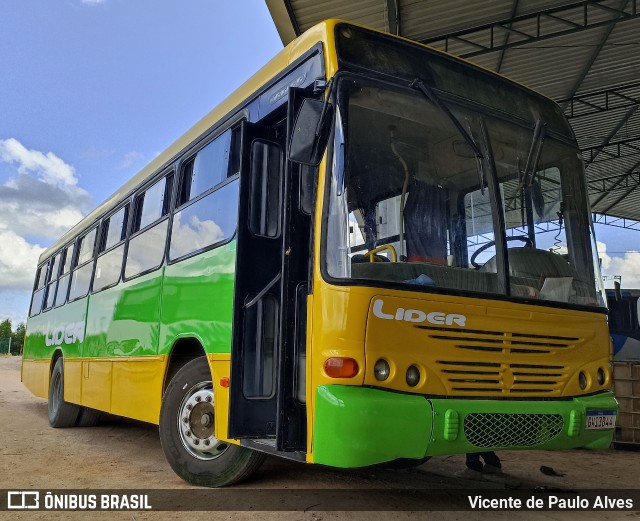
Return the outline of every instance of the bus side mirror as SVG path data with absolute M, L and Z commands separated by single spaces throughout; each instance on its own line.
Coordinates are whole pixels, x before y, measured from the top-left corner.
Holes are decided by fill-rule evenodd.
M 614 281 L 614 293 L 616 301 L 621 301 L 622 299 L 621 289 L 621 285 L 619 281 Z
M 303 102 L 296 118 L 288 151 L 288 157 L 291 162 L 314 166 L 319 164 L 326 148 L 333 118 L 333 106 L 323 101 L 307 98 Z

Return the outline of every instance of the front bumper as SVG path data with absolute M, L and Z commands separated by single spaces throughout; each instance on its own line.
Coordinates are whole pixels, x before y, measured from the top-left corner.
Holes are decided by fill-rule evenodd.
M 614 429 L 598 430 L 585 430 L 587 411 L 619 410 L 612 392 L 608 391 L 589 396 L 558 400 L 525 400 L 443 399 L 356 386 L 324 385 L 317 388 L 313 441 L 313 462 L 338 467 L 358 467 L 387 462 L 402 458 L 419 459 L 428 456 L 498 450 L 554 450 L 576 448 L 607 448 L 612 441 Z

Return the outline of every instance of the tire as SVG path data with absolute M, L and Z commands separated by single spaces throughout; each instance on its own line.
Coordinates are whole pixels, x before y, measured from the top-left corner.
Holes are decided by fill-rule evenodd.
M 56 360 L 51 376 L 48 400 L 48 417 L 50 426 L 56 428 L 65 428 L 75 426 L 80 412 L 80 406 L 64 401 L 64 371 L 63 358 L 61 357 Z
M 202 357 L 189 362 L 176 373 L 166 389 L 161 409 L 159 430 L 161 445 L 167 459 L 175 473 L 189 483 L 197 486 L 218 487 L 230 485 L 245 479 L 255 472 L 264 460 L 265 456 L 258 452 L 242 447 L 217 440 L 213 435 L 214 425 L 214 401 L 211 374 L 206 359 Z
M 93 427 L 97 425 L 102 415 L 101 411 L 85 407 L 81 407 L 76 423 L 76 427 Z

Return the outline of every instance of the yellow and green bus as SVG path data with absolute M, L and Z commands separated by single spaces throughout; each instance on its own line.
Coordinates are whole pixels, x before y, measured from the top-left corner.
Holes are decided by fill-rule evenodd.
M 49 422 L 54 428 L 95 425 L 101 411 L 159 425 L 160 444 L 177 475 L 195 485 L 220 486 L 240 481 L 258 467 L 266 454 L 338 467 L 359 467 L 385 463 L 418 464 L 430 456 L 510 449 L 605 448 L 612 440 L 618 406 L 611 392 L 611 345 L 581 153 L 565 116 L 557 104 L 503 77 L 426 46 L 334 19 L 317 25 L 291 43 L 250 80 L 41 255 L 34 284 L 21 378 L 34 395 L 49 399 Z

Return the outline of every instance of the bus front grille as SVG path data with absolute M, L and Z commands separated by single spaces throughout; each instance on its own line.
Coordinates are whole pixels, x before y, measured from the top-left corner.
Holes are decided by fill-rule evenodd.
M 562 432 L 564 423 L 562 416 L 558 414 L 518 414 L 496 413 L 473 413 L 466 415 L 464 421 L 464 432 L 467 439 L 470 443 L 479 448 L 500 447 L 532 447 L 543 444 L 554 439 Z
M 437 362 L 441 374 L 452 390 L 457 391 L 477 392 L 515 396 L 524 393 L 534 393 L 547 394 L 557 392 L 565 385 L 568 376 L 566 368 L 560 365 L 542 364 L 506 363 L 501 360 L 493 362 L 483 361 L 438 360 Z
M 570 369 L 562 363 L 552 362 L 558 354 L 565 360 L 576 349 L 584 343 L 585 339 L 572 336 L 548 335 L 498 331 L 461 329 L 449 329 L 422 325 L 417 327 L 426 332 L 430 342 L 447 350 L 447 356 L 435 360 L 442 380 L 454 395 L 467 394 L 490 396 L 523 396 L 527 395 L 548 396 L 559 396 L 568 381 Z

